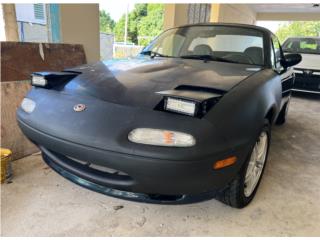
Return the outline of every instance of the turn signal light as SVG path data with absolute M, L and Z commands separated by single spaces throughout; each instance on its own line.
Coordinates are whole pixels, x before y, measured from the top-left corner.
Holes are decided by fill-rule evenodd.
M 128 138 L 131 142 L 142 144 L 171 147 L 190 147 L 195 146 L 196 142 L 195 138 L 191 135 L 185 133 L 174 131 L 160 129 L 144 128 L 138 128 L 133 130 L 129 133 Z
M 36 104 L 33 100 L 28 98 L 24 98 L 21 104 L 21 108 L 26 112 L 28 113 L 32 113 L 34 110 L 36 106 Z
M 237 157 L 233 156 L 230 157 L 222 160 L 220 160 L 214 163 L 213 168 L 213 169 L 217 170 L 218 169 L 224 168 L 228 166 L 232 165 L 237 161 Z

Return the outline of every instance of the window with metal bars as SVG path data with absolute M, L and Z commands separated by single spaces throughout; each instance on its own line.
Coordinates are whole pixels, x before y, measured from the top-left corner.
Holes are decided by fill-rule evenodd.
M 45 15 L 44 10 L 45 12 L 44 5 L 45 4 L 33 4 L 34 11 L 34 15 L 35 19 L 42 20 L 46 19 L 45 18 Z

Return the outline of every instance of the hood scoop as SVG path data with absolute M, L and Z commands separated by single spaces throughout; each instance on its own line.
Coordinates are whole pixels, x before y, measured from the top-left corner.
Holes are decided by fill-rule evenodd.
M 182 90 L 166 90 L 168 91 L 164 91 L 156 92 L 156 94 L 160 94 L 160 95 L 168 97 L 172 97 L 181 99 L 188 100 L 192 101 L 199 102 L 207 101 L 213 98 L 221 97 L 221 94 L 205 92 L 200 91 Z
M 198 92 L 209 93 L 221 95 L 221 96 L 228 92 L 227 91 L 220 89 L 207 87 L 191 85 L 180 85 L 175 88 L 175 90 L 177 90 L 184 91 L 182 90 L 189 91 Z
M 219 100 L 223 95 L 219 93 L 205 91 L 199 87 L 193 90 L 191 85 L 189 88 L 182 88 L 157 92 L 155 93 L 164 97 L 159 104 L 155 108 L 155 110 L 164 111 L 174 112 L 180 114 L 188 115 L 193 117 L 202 118 Z

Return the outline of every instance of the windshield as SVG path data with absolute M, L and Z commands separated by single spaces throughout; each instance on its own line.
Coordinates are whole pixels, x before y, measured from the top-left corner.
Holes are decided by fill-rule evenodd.
M 176 57 L 196 59 L 200 59 L 231 62 L 245 64 L 260 65 L 264 65 L 263 34 L 258 30 L 241 27 L 223 26 L 189 26 L 185 27 L 175 28 L 164 32 L 143 50 L 142 54 L 154 54 L 154 56 L 169 57 Z
M 316 54 L 320 54 L 320 39 L 312 38 L 290 38 L 286 40 L 283 45 L 283 51 L 287 52 L 298 53 Z

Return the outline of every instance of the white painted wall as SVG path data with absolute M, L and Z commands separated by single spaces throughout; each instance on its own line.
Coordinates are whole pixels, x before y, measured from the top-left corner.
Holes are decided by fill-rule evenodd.
M 49 42 L 48 29 L 47 25 L 37 24 L 28 23 L 24 22 L 17 22 L 18 28 L 19 37 L 20 41 L 29 42 Z M 24 37 L 22 38 L 22 33 Z M 22 32 L 23 30 L 23 34 Z
M 17 21 L 31 23 L 44 24 L 44 26 L 47 22 L 46 9 L 45 4 L 38 4 L 38 6 L 42 8 L 44 18 L 42 19 L 37 19 L 35 16 L 35 4 L 15 4 L 16 15 Z
M 60 12 L 61 34 L 63 43 L 82 44 L 84 48 L 86 54 L 87 62 L 90 63 L 95 62 L 100 60 L 100 42 L 99 19 L 99 4 L 60 4 Z

